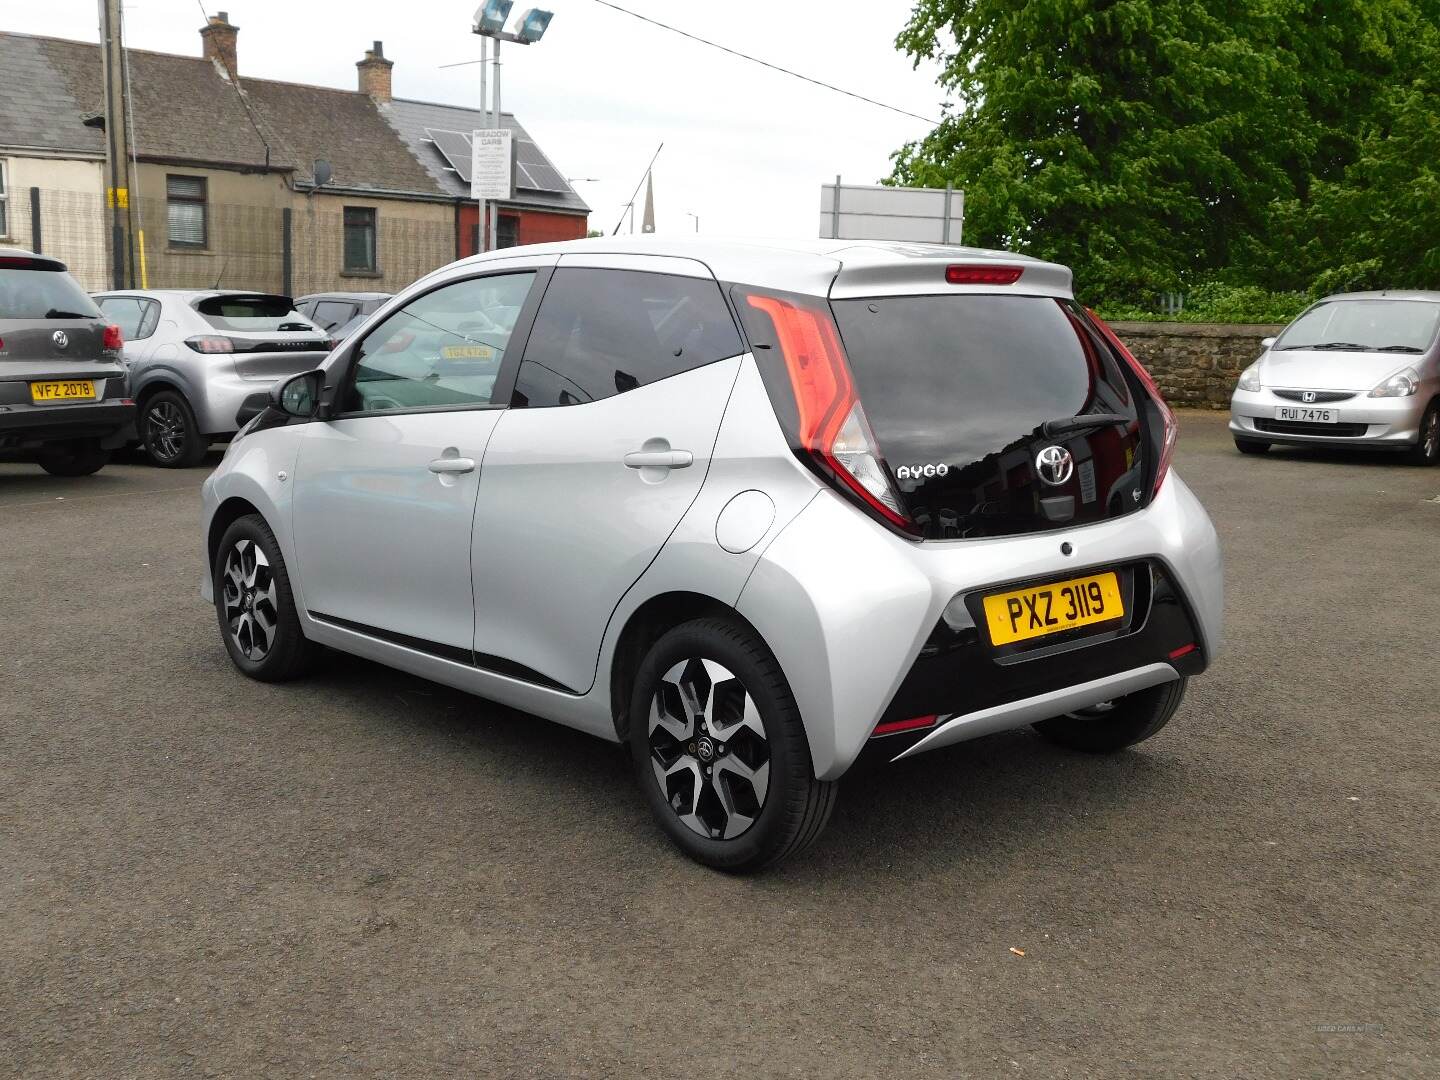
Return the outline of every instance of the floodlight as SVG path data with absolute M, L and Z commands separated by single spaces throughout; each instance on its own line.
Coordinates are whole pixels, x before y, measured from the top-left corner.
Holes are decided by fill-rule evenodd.
M 513 0 L 486 0 L 474 13 L 473 33 L 492 36 L 501 32 L 513 6 Z
M 552 12 L 534 8 L 530 8 L 522 14 L 516 35 L 516 39 L 521 43 L 528 44 L 538 42 L 544 34 L 553 16 Z

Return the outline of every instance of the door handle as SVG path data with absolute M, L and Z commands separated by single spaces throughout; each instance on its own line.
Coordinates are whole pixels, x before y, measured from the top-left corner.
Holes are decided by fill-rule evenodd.
M 652 468 L 661 468 L 668 469 L 689 467 L 693 461 L 692 452 L 681 450 L 667 450 L 645 451 L 631 451 L 623 457 L 624 466 L 635 469 Z
M 475 460 L 467 457 L 441 457 L 430 462 L 428 468 L 432 473 L 441 474 L 459 474 L 472 472 L 476 466 Z

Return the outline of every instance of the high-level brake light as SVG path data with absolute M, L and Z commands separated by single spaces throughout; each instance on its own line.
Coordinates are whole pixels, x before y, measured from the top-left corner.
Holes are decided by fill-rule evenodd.
M 945 272 L 946 281 L 953 285 L 1010 285 L 1018 281 L 1023 271 L 1022 267 L 1001 265 L 1000 266 L 983 265 L 948 265 Z

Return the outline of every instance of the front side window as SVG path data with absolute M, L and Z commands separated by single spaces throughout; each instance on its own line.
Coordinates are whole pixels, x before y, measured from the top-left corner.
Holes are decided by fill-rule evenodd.
M 167 179 L 167 236 L 170 247 L 203 249 L 207 246 L 208 236 L 207 205 L 207 181 L 204 177 L 169 175 Z
M 428 292 L 387 317 L 367 335 L 357 350 L 353 378 L 344 398 L 342 412 L 370 412 L 397 409 L 459 407 L 488 404 L 513 331 L 536 274 L 531 271 L 467 279 Z
M 714 280 L 636 271 L 561 267 L 555 273 L 540 308 L 519 370 L 512 405 L 534 407 L 572 405 L 599 400 L 741 353 L 743 345 L 718 285 Z
M 1276 351 L 1310 349 L 1326 351 L 1381 351 L 1418 354 L 1424 352 L 1434 338 L 1440 319 L 1440 304 L 1419 300 L 1364 299 L 1322 302 L 1303 314 L 1284 331 L 1274 347 Z
M 343 212 L 343 245 L 344 271 L 351 273 L 377 273 L 376 225 L 376 210 L 372 208 L 346 207 Z

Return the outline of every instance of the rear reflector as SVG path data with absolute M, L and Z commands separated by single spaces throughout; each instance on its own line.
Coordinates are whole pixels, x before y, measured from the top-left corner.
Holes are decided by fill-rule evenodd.
M 1173 660 L 1178 659 L 1191 653 L 1197 651 L 1198 647 L 1197 643 L 1190 643 L 1174 650 L 1169 653 L 1169 659 Z
M 951 265 L 946 268 L 945 276 L 948 283 L 954 285 L 1012 285 L 1021 277 L 1024 268 L 1011 266 L 963 265 Z
M 873 737 L 926 728 L 934 726 L 938 720 L 938 715 L 933 714 L 902 720 L 885 722 L 877 726 L 872 733 Z

